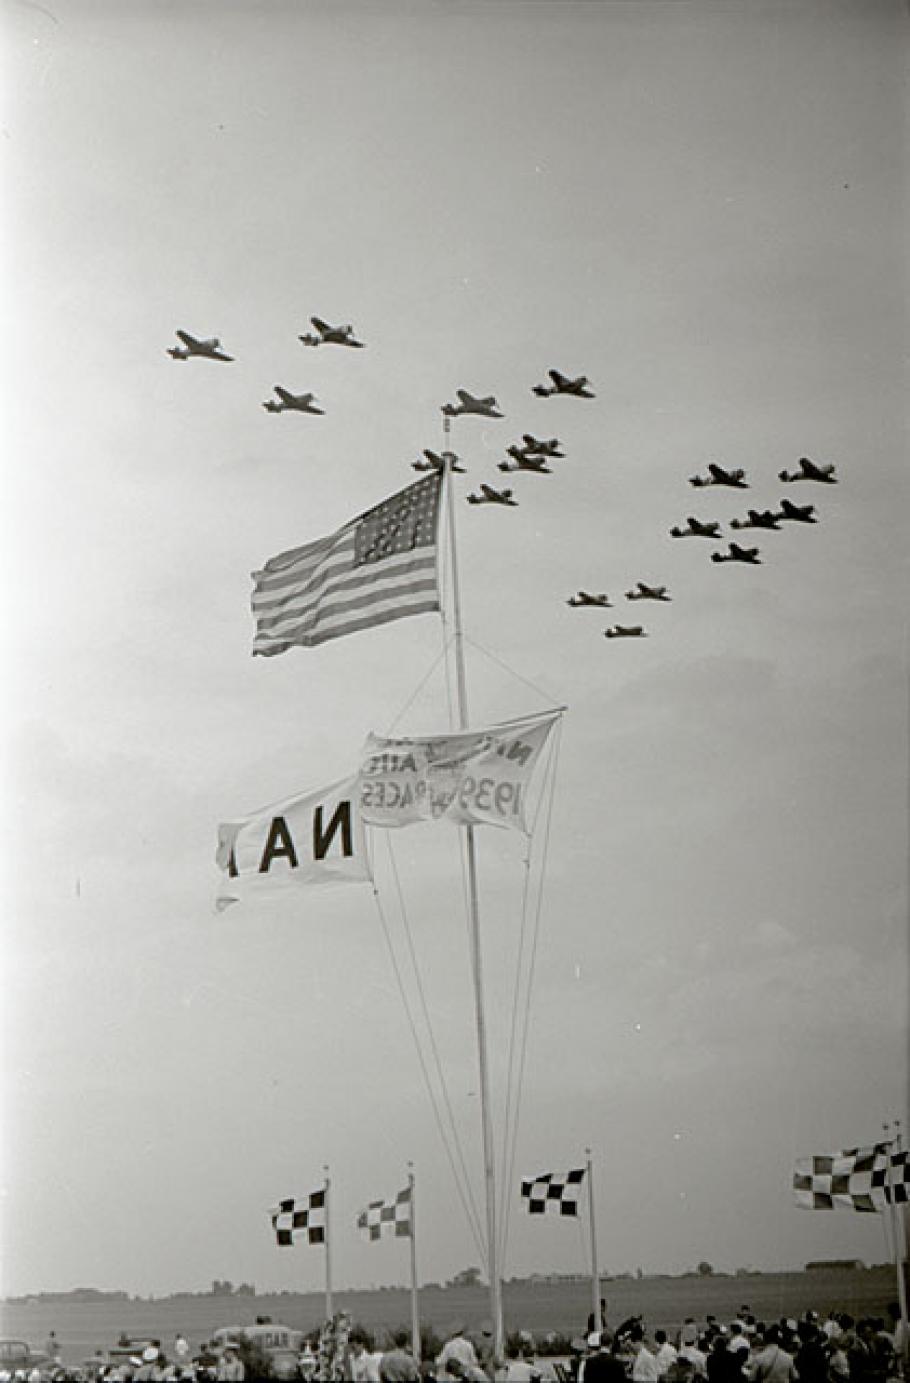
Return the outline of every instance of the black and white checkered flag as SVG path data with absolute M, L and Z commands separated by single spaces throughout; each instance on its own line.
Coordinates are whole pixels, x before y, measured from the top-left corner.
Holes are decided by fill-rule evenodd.
M 544 1173 L 535 1177 L 521 1179 L 521 1196 L 530 1214 L 556 1213 L 565 1216 L 577 1216 L 580 1191 L 586 1169 L 582 1168 L 562 1173 Z
M 309 1195 L 306 1200 L 300 1201 L 293 1198 L 282 1200 L 276 1210 L 270 1212 L 278 1246 L 292 1246 L 295 1236 L 305 1236 L 308 1244 L 320 1244 L 325 1242 L 326 1213 L 326 1186 Z
M 890 1144 L 881 1143 L 862 1148 L 856 1148 L 797 1160 L 793 1177 L 794 1200 L 802 1208 L 823 1209 L 845 1208 L 861 1212 L 880 1212 L 890 1203 L 908 1203 L 910 1199 L 910 1161 L 907 1150 L 892 1151 Z
M 411 1210 L 412 1202 L 410 1186 L 398 1193 L 394 1200 L 372 1202 L 358 1215 L 356 1223 L 364 1238 L 373 1241 L 378 1240 L 384 1232 L 397 1237 L 410 1237 L 412 1233 L 412 1223 Z

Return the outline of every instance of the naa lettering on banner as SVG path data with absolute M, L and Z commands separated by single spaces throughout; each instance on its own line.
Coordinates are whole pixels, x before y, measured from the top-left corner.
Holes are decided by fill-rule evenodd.
M 560 712 L 552 712 L 481 730 L 426 737 L 392 738 L 370 735 L 365 745 L 358 774 L 360 807 L 364 824 L 378 827 L 400 827 L 422 821 L 444 819 L 457 824 L 489 824 L 528 833 L 526 810 L 529 783 Z
M 358 798 L 357 779 L 349 778 L 328 787 L 301 794 L 237 820 L 219 826 L 216 862 L 223 872 L 215 904 L 220 910 L 241 899 L 290 886 L 369 881 L 371 877 Z

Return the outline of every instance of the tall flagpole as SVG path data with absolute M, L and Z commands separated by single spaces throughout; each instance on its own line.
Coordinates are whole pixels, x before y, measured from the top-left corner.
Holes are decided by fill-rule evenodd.
M 325 1176 L 324 1201 L 325 1209 L 325 1285 L 326 1319 L 331 1320 L 333 1316 L 333 1308 L 331 1272 L 330 1237 L 330 1188 L 329 1169 L 327 1164 L 324 1168 Z
M 894 1262 L 897 1276 L 898 1302 L 902 1327 L 902 1357 L 905 1362 L 910 1352 L 910 1325 L 908 1325 L 908 1311 L 906 1273 L 906 1263 L 907 1255 L 898 1206 L 895 1201 L 892 1162 L 892 1151 L 901 1151 L 901 1138 L 899 1121 L 895 1121 L 897 1134 L 886 1144 L 885 1154 L 886 1162 L 886 1177 L 888 1192 L 886 1213 L 890 1214 L 893 1232 L 894 1246 Z M 890 1133 L 890 1125 L 886 1123 L 882 1126 L 886 1133 Z
M 592 1164 L 591 1149 L 586 1147 L 586 1172 L 587 1176 L 590 1219 L 591 1261 L 594 1328 L 598 1332 L 604 1329 L 605 1323 L 602 1317 L 600 1301 L 600 1284 L 598 1267 L 596 1237 Z
M 416 1248 L 416 1223 L 415 1180 L 413 1172 L 413 1164 L 408 1162 L 408 1180 L 410 1204 L 410 1258 L 411 1280 L 411 1318 L 412 1351 L 415 1360 L 419 1365 L 421 1358 L 421 1347 L 417 1287 Z
M 479 913 L 474 828 L 469 824 L 463 828 L 465 833 L 472 965 L 474 982 L 484 1168 L 486 1192 L 487 1260 L 495 1356 L 502 1358 L 504 1339 L 500 1282 L 496 1248 L 496 1212 L 493 1135 L 490 1107 L 490 1098 L 483 993 L 482 960 L 479 927 Z M 464 663 L 459 584 L 455 539 L 454 490 L 449 442 L 450 418 L 443 413 L 444 444 L 443 457 L 446 464 L 449 541 L 452 572 L 452 594 L 459 728 L 463 730 L 469 725 Z

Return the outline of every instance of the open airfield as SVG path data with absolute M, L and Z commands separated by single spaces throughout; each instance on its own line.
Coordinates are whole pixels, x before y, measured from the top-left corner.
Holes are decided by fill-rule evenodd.
M 40 1346 L 52 1328 L 61 1340 L 65 1362 L 74 1364 L 115 1343 L 122 1331 L 134 1338 L 159 1338 L 166 1350 L 176 1332 L 183 1332 L 195 1348 L 221 1326 L 252 1324 L 260 1314 L 283 1324 L 308 1330 L 320 1326 L 325 1316 L 325 1294 L 316 1293 L 245 1296 L 178 1296 L 149 1300 L 7 1303 L 0 1305 L 1 1332 Z M 769 1273 L 745 1276 L 653 1277 L 605 1281 L 602 1287 L 608 1303 L 608 1321 L 615 1325 L 633 1313 L 642 1313 L 648 1330 L 663 1327 L 672 1332 L 690 1314 L 701 1320 L 710 1312 L 727 1321 L 735 1316 L 740 1306 L 747 1303 L 761 1320 L 800 1314 L 810 1307 L 823 1313 L 835 1307 L 854 1315 L 883 1314 L 896 1289 L 894 1271 L 888 1266 L 867 1269 Z M 506 1330 L 529 1329 L 539 1338 L 551 1331 L 572 1336 L 582 1331 L 591 1307 L 589 1282 L 578 1280 L 551 1282 L 522 1282 L 503 1285 Z M 420 1290 L 421 1323 L 440 1331 L 457 1318 L 476 1330 L 488 1316 L 487 1288 L 426 1287 Z M 403 1287 L 378 1290 L 336 1291 L 333 1305 L 378 1334 L 409 1322 L 409 1294 Z

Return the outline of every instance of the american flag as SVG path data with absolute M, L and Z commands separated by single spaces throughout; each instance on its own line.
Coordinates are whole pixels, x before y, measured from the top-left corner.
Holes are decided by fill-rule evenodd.
M 274 656 L 293 646 L 312 646 L 375 625 L 440 608 L 436 564 L 437 521 L 443 473 L 437 472 L 416 482 L 344 525 L 335 534 L 270 558 L 261 570 L 253 573 L 252 609 L 256 622 L 253 655 Z
M 849 1149 L 797 1160 L 793 1177 L 794 1201 L 801 1208 L 824 1209 L 845 1208 L 860 1212 L 873 1213 L 882 1211 L 886 1205 L 907 1203 L 910 1198 L 910 1161 L 906 1150 L 894 1150 L 889 1143 L 879 1143 L 865 1147 Z
M 365 1238 L 372 1241 L 378 1240 L 384 1232 L 397 1237 L 410 1237 L 412 1232 L 411 1202 L 411 1191 L 409 1186 L 403 1190 L 391 1201 L 378 1201 L 370 1203 L 357 1217 L 357 1227 Z
M 325 1242 L 326 1215 L 326 1186 L 312 1193 L 303 1201 L 293 1198 L 280 1201 L 276 1209 L 271 1211 L 271 1220 L 278 1246 L 292 1246 L 295 1236 L 305 1236 L 308 1244 L 320 1244 Z

